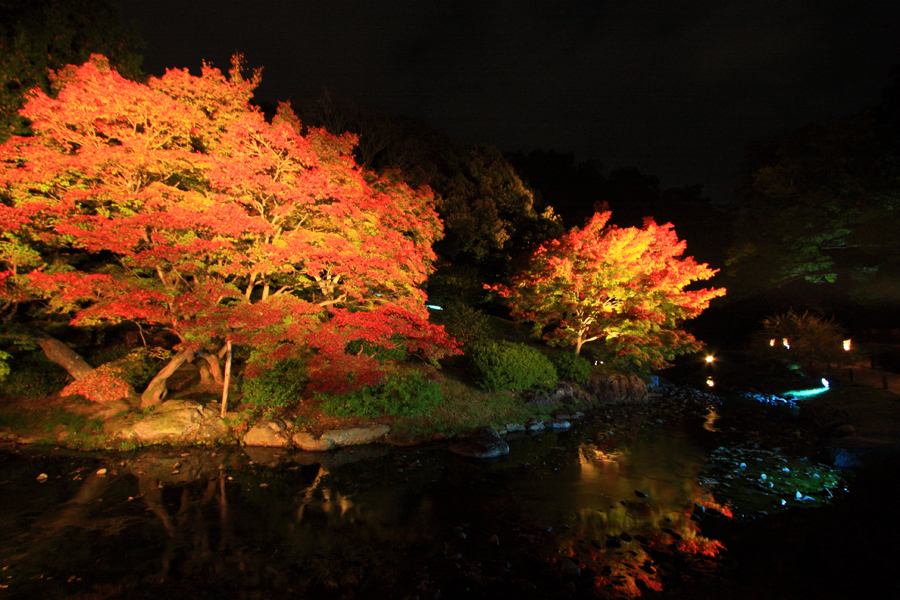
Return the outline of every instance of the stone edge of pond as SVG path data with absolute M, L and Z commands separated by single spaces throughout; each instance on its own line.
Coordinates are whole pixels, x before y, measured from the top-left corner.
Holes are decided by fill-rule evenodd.
M 457 442 L 449 449 L 458 454 L 482 458 L 496 457 L 508 454 L 508 446 L 501 452 L 505 442 L 497 447 L 481 447 L 489 444 L 486 440 L 501 440 L 503 436 L 520 432 L 564 431 L 571 428 L 571 422 L 585 418 L 584 412 L 559 410 L 554 417 L 546 419 L 532 418 L 523 423 L 510 422 L 498 427 L 485 426 L 447 436 L 440 433 L 417 436 L 391 430 L 390 426 L 376 423 L 367 425 L 330 430 L 318 435 L 303 431 L 293 431 L 292 425 L 280 419 L 263 420 L 256 423 L 239 439 L 235 438 L 215 406 L 201 404 L 188 400 L 170 400 L 160 404 L 156 409 L 148 413 L 133 412 L 113 417 L 104 422 L 103 433 L 96 437 L 107 442 L 92 450 L 129 450 L 151 446 L 167 445 L 173 447 L 240 445 L 246 446 L 293 449 L 311 452 L 326 452 L 350 446 L 377 443 L 400 447 L 415 446 L 431 442 L 451 439 Z M 21 435 L 11 431 L 1 431 L 0 443 L 23 445 L 48 444 L 48 433 Z M 77 450 L 86 448 L 77 444 L 66 443 L 72 435 L 61 431 L 50 445 Z
M 176 447 L 234 445 L 239 444 L 252 447 L 290 448 L 313 452 L 325 452 L 343 447 L 379 442 L 394 446 L 413 446 L 440 440 L 452 439 L 457 442 L 450 450 L 457 453 L 484 458 L 508 454 L 508 447 L 503 451 L 504 444 L 494 447 L 487 440 L 495 435 L 483 433 L 486 427 L 499 437 L 516 432 L 536 433 L 547 430 L 565 431 L 571 427 L 570 421 L 582 419 L 584 415 L 577 407 L 589 412 L 610 405 L 647 403 L 654 394 L 649 394 L 646 384 L 634 375 L 596 373 L 580 386 L 562 382 L 548 393 L 537 394 L 525 403 L 546 408 L 557 406 L 554 417 L 548 419 L 532 418 L 524 423 L 507 423 L 497 428 L 485 426 L 447 436 L 440 433 L 419 436 L 393 431 L 387 425 L 375 424 L 327 431 L 318 436 L 305 432 L 293 432 L 291 425 L 279 419 L 265 420 L 255 423 L 239 438 L 219 415 L 220 405 L 216 403 L 203 404 L 190 400 L 174 399 L 163 402 L 150 412 L 135 411 L 121 414 L 121 407 L 106 406 L 94 415 L 103 418 L 103 432 L 93 439 L 96 443 L 91 447 L 66 431 L 58 432 L 55 441 L 50 439 L 51 432 L 22 435 L 8 431 L 0 431 L 0 443 L 25 444 L 46 444 L 73 449 L 127 451 L 148 446 L 165 445 Z M 475 442 L 480 437 L 488 447 L 479 449 Z

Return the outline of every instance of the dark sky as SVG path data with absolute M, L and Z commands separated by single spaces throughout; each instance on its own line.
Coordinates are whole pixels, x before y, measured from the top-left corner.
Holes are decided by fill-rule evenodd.
M 146 42 L 144 70 L 161 75 L 167 67 L 187 67 L 197 74 L 203 59 L 227 71 L 231 53 L 242 51 L 251 66 L 264 66 L 258 99 L 273 101 L 327 87 L 368 105 L 420 118 L 467 142 L 491 144 L 505 151 L 540 149 L 576 152 L 576 159 L 599 158 L 606 169 L 629 165 L 660 177 L 663 186 L 701 183 L 715 200 L 728 195 L 747 144 L 775 132 L 878 105 L 892 65 L 900 63 L 900 3 L 896 0 L 591 0 L 364 0 L 119 0 L 124 18 L 138 25 Z

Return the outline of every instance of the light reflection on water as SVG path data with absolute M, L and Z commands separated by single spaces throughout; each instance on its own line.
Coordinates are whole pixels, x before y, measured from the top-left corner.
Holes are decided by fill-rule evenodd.
M 18 499 L 0 511 L 0 525 L 8 534 L 0 545 L 7 597 L 119 597 L 150 589 L 169 597 L 174 589 L 227 589 L 229 598 L 288 593 L 347 598 L 434 596 L 436 591 L 488 590 L 513 585 L 536 597 L 548 585 L 593 585 L 613 596 L 635 596 L 643 589 L 662 589 L 661 555 L 676 550 L 714 555 L 719 546 L 704 537 L 690 516 L 695 503 L 715 505 L 715 500 L 698 480 L 707 455 L 685 432 L 649 427 L 626 441 L 599 437 L 595 428 L 582 426 L 571 432 L 512 439 L 510 457 L 492 462 L 469 461 L 449 454 L 443 446 L 397 451 L 372 446 L 323 455 L 260 449 L 150 451 L 127 457 L 2 455 L 4 493 Z M 560 566 L 564 557 L 583 570 L 585 576 L 569 580 Z M 40 471 L 49 474 L 46 484 L 34 481 Z

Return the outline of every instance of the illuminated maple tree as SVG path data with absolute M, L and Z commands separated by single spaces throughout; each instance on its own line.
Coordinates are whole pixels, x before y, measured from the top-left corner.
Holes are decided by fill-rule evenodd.
M 699 349 L 699 342 L 680 327 L 684 320 L 699 315 L 714 297 L 725 295 L 725 289 L 685 290 L 691 282 L 709 279 L 717 272 L 689 257 L 681 258 L 686 242 L 679 241 L 671 224 L 660 226 L 648 218 L 642 228 L 620 228 L 608 225 L 610 211 L 595 214 L 585 226 L 539 247 L 531 257 L 527 267 L 507 285 L 488 286 L 506 298 L 515 318 L 531 322 L 550 344 L 561 346 L 573 345 L 576 353 L 580 353 L 583 345 L 601 339 L 620 356 L 638 365 L 660 368 L 678 354 Z
M 185 361 L 204 358 L 215 380 L 221 382 L 220 347 L 227 341 L 271 350 L 264 354 L 277 359 L 292 345 L 305 344 L 330 323 L 332 310 L 373 311 L 370 320 L 402 310 L 405 327 L 394 335 L 414 339 L 418 330 L 427 331 L 429 357 L 456 349 L 451 339 L 428 324 L 423 285 L 435 260 L 430 246 L 442 233 L 430 192 L 360 170 L 352 159 L 353 135 L 333 136 L 322 130 L 304 132 L 287 104 L 270 124 L 249 102 L 260 71 L 245 79 L 240 56 L 235 58 L 228 77 L 207 65 L 199 78 L 179 69 L 143 84 L 125 80 L 99 56 L 79 67 L 68 67 L 56 76 L 64 84 L 56 99 L 36 90 L 22 113 L 33 123 L 34 137 L 14 137 L 0 147 L 0 298 L 10 305 L 40 299 L 51 309 L 71 316 L 75 326 L 130 321 L 167 328 L 182 341 L 174 357 L 142 394 L 142 405 L 156 404 L 166 395 L 165 379 Z M 335 357 L 342 350 L 328 347 Z

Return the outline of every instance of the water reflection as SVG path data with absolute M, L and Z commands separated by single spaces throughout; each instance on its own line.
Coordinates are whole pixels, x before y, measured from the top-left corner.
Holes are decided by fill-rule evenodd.
M 510 440 L 511 456 L 491 463 L 466 460 L 449 454 L 443 446 L 398 451 L 372 446 L 327 455 L 256 448 L 182 452 L 152 451 L 126 457 L 2 455 L 5 495 L 19 498 L 0 514 L 6 535 L 0 550 L 9 597 L 166 597 L 222 591 L 222 597 L 258 597 L 284 593 L 328 598 L 419 597 L 503 594 L 513 588 L 522 598 L 541 597 L 564 586 L 608 597 L 629 597 L 673 583 L 691 561 L 717 554 L 722 545 L 704 536 L 695 518 L 696 505 L 719 506 L 699 477 L 708 455 L 685 432 L 649 427 L 627 440 L 600 436 L 595 428 L 581 426 L 571 432 Z M 34 481 L 40 471 L 50 475 L 44 484 Z

